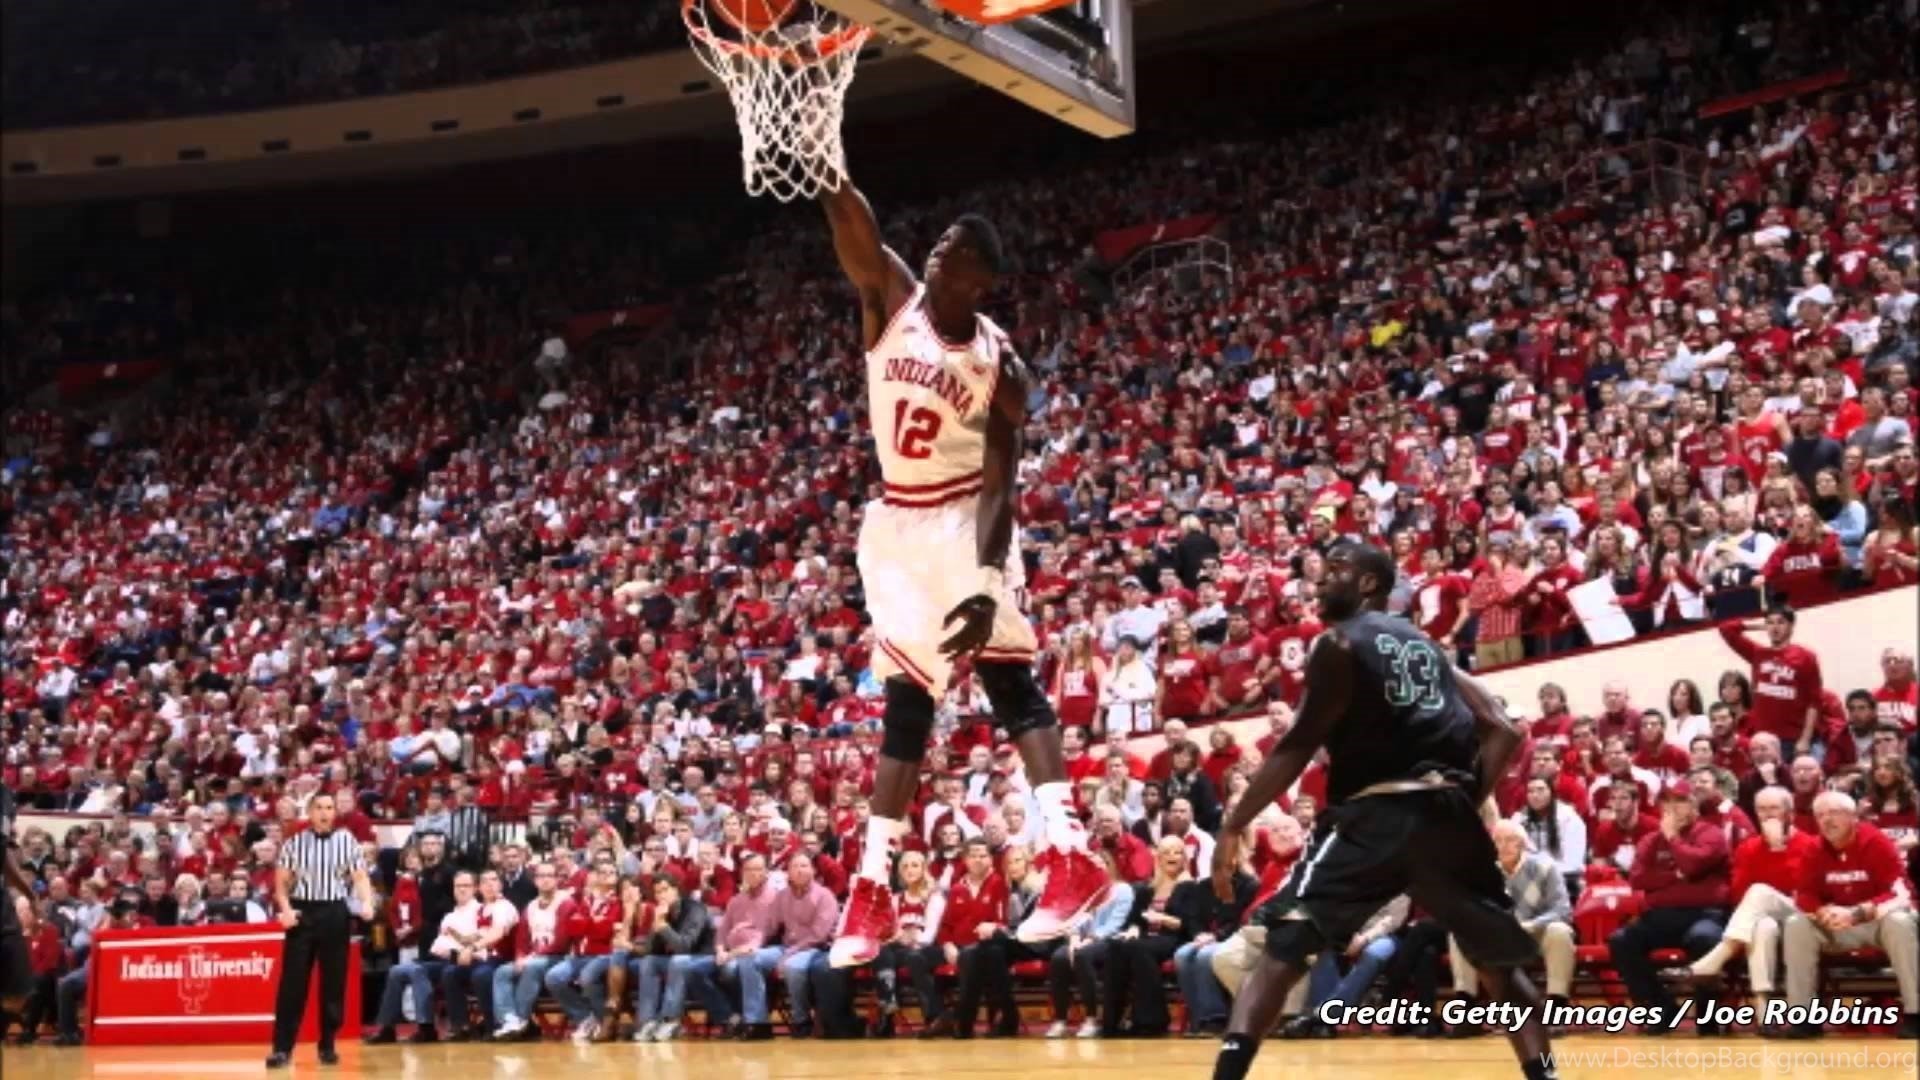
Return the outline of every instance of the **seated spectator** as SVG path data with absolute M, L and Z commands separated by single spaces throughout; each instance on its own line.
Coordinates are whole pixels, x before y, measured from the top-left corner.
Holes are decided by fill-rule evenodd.
M 1911 651 L 1900 647 L 1889 647 L 1883 651 L 1880 662 L 1883 679 L 1882 685 L 1874 691 L 1877 715 L 1881 721 L 1894 723 L 1907 737 L 1920 732 L 1920 720 L 1916 716 L 1916 702 L 1920 700 L 1920 682 L 1916 682 L 1914 656 Z
M 1185 927 L 1204 921 L 1204 899 L 1198 890 L 1211 890 L 1210 882 L 1194 881 L 1187 872 L 1188 852 L 1179 838 L 1163 837 L 1154 850 L 1154 871 L 1151 880 L 1133 885 L 1133 903 L 1127 927 L 1114 937 L 1108 955 L 1101 1012 L 1101 1034 L 1113 1038 L 1125 1032 L 1139 1038 L 1164 1036 L 1170 1028 L 1161 968 L 1185 940 Z M 1132 1023 L 1123 1029 L 1123 1018 L 1130 1014 Z
M 1634 762 L 1627 737 L 1617 735 L 1605 738 L 1602 745 L 1604 773 L 1590 784 L 1591 812 L 1597 814 L 1600 808 L 1612 803 L 1607 791 L 1616 784 L 1631 786 L 1637 788 L 1640 806 L 1650 806 L 1664 786 L 1658 775 Z
M 467 1041 L 495 1031 L 493 983 L 494 974 L 504 963 L 511 964 L 519 912 L 502 894 L 500 873 L 488 869 L 479 875 L 478 900 L 474 933 L 469 938 L 454 934 L 460 944 L 439 977 L 451 1041 Z M 470 1024 L 469 995 L 478 1000 L 480 1015 L 478 1026 Z M 442 922 L 442 935 L 449 933 L 446 921 Z
M 1170 772 L 1163 782 L 1169 805 L 1178 800 L 1185 799 L 1191 804 L 1194 823 L 1209 834 L 1219 827 L 1221 816 L 1220 794 L 1200 766 L 1199 749 L 1191 742 L 1184 741 L 1170 748 Z
M 86 996 L 93 960 L 98 953 L 88 954 L 86 960 L 58 979 L 55 988 L 57 1033 L 55 1041 L 56 1046 L 78 1046 L 85 1040 L 80 1028 L 81 1005 Z M 149 917 L 139 914 L 139 901 L 136 894 L 126 893 L 115 899 L 109 908 L 105 928 L 119 930 L 154 926 Z
M 1613 933 L 1608 942 L 1609 955 L 1635 1004 L 1653 1008 L 1658 1019 L 1643 1026 L 1643 1030 L 1660 1031 L 1676 1006 L 1673 997 L 1659 981 L 1649 956 L 1654 949 L 1681 948 L 1694 958 L 1704 954 L 1721 940 L 1727 919 L 1729 854 L 1723 832 L 1701 821 L 1689 787 L 1677 784 L 1663 795 L 1659 828 L 1638 840 L 1628 881 L 1644 895 L 1645 910 L 1632 922 Z
M 1891 732 L 1883 732 L 1893 745 L 1876 753 L 1859 802 L 1861 819 L 1874 825 L 1893 841 L 1898 852 L 1907 854 L 1920 847 L 1920 795 L 1906 761 L 1900 756 Z
M 1740 777 L 1738 803 L 1752 817 L 1754 813 L 1754 801 L 1759 791 L 1772 786 L 1787 787 L 1790 783 L 1790 771 L 1782 760 L 1781 740 L 1770 732 L 1761 732 L 1751 738 L 1747 745 L 1748 768 Z
M 1491 827 L 1508 895 L 1514 901 L 1514 915 L 1541 946 L 1546 972 L 1547 1002 L 1557 1006 L 1566 1006 L 1570 997 L 1575 958 L 1571 903 L 1557 866 L 1544 853 L 1528 850 L 1527 833 L 1516 823 L 1502 820 Z M 1471 997 L 1477 994 L 1477 976 L 1462 952 L 1450 943 L 1455 988 Z
M 28 954 L 33 980 L 32 988 L 22 1005 L 19 1017 L 21 1029 L 18 1045 L 27 1046 L 37 1042 L 43 1024 L 57 1015 L 58 985 L 67 965 L 68 956 L 60 925 L 53 913 L 53 902 L 49 898 L 38 915 L 24 897 L 18 897 L 22 914 L 21 923 L 28 945 Z
M 453 907 L 440 922 L 438 932 L 429 947 L 426 957 L 416 961 L 399 963 L 388 971 L 376 1019 L 377 1031 L 363 1040 L 369 1044 L 394 1043 L 397 1039 L 395 1028 L 402 1018 L 402 996 L 410 987 L 418 1026 L 410 1042 L 431 1043 L 440 1039 L 433 1017 L 432 989 L 449 965 L 464 957 L 471 963 L 469 948 L 479 938 L 478 919 L 480 908 L 474 874 L 461 870 L 453 875 Z M 451 1020 L 456 1029 L 465 1025 L 465 1017 Z
M 586 887 L 577 896 L 567 934 L 572 952 L 547 970 L 543 983 L 572 1024 L 571 1037 L 577 1044 L 589 1043 L 599 1036 L 607 998 L 607 972 L 612 967 L 615 936 L 624 914 L 618 870 L 613 859 L 603 853 L 591 869 Z
M 1561 800 L 1548 778 L 1537 775 L 1527 783 L 1524 806 L 1512 816 L 1512 821 L 1521 827 L 1531 850 L 1552 859 L 1562 876 L 1566 891 L 1570 898 L 1578 896 L 1588 862 L 1587 831 L 1585 823 L 1574 808 Z
M 1715 766 L 1731 773 L 1735 777 L 1736 793 L 1739 780 L 1750 770 L 1752 763 L 1748 751 L 1750 739 L 1739 731 L 1739 724 L 1730 705 L 1724 702 L 1714 702 L 1708 709 L 1709 734 L 1708 739 Z
M 1212 959 L 1224 942 L 1238 931 L 1259 884 L 1247 861 L 1252 852 L 1242 848 L 1242 862 L 1233 875 L 1233 901 L 1223 902 L 1213 893 L 1211 882 L 1211 854 L 1193 871 L 1196 889 L 1183 899 L 1182 907 L 1190 921 L 1182 927 L 1186 940 L 1172 956 L 1176 984 L 1187 1007 L 1186 1032 L 1188 1037 L 1224 1034 L 1230 1008 L 1224 991 L 1213 972 Z
M 774 969 L 783 950 L 772 943 L 780 929 L 776 907 L 781 897 L 769 880 L 765 855 L 750 851 L 739 856 L 740 886 L 716 928 L 713 956 L 696 959 L 689 967 L 689 992 L 697 994 L 706 1004 L 710 1022 L 728 1032 L 729 1036 L 757 1040 L 772 1037 L 765 984 L 766 974 Z M 737 988 L 742 1000 L 737 1012 L 726 990 L 727 983 Z
M 1810 755 L 1802 755 L 1794 759 L 1788 772 L 1788 787 L 1793 799 L 1795 827 L 1810 834 L 1819 832 L 1813 801 L 1826 789 L 1826 776 L 1818 760 Z
M 1722 830 L 1731 848 L 1736 848 L 1755 833 L 1754 823 L 1745 811 L 1728 799 L 1721 789 L 1719 771 L 1710 766 L 1702 766 L 1689 771 L 1684 780 L 1692 790 L 1701 820 Z
M 531 1033 L 537 1037 L 537 1029 L 530 1026 L 532 1010 L 548 970 L 571 954 L 571 936 L 575 913 L 575 901 L 559 891 L 557 871 L 553 863 L 544 861 L 535 864 L 531 872 L 537 895 L 522 909 L 514 930 L 515 940 L 512 960 L 497 967 L 492 980 L 493 1012 L 500 1025 L 492 1035 L 497 1040 L 508 1039 Z
M 1310 985 L 1303 1014 L 1282 1027 L 1281 1037 L 1291 1039 L 1336 1037 L 1338 1028 L 1320 1018 L 1319 1011 L 1327 1002 L 1337 1000 L 1351 1005 L 1361 1002 L 1377 976 L 1394 954 L 1399 944 L 1397 932 L 1406 922 L 1410 906 L 1410 899 L 1401 895 L 1383 906 L 1338 953 L 1330 948 L 1316 958 L 1309 974 Z
M 1662 817 L 1642 809 L 1639 786 L 1634 784 L 1620 784 L 1613 787 L 1609 807 L 1597 814 L 1590 853 L 1593 860 L 1610 863 L 1624 870 L 1631 870 L 1639 855 L 1640 840 L 1659 831 Z
M 968 840 L 963 847 L 963 869 L 950 882 L 936 935 L 937 950 L 924 950 L 908 955 L 908 966 L 917 986 L 933 986 L 932 970 L 941 963 L 954 967 L 957 975 L 968 974 L 959 970 L 962 950 L 1000 930 L 1009 904 L 1007 881 L 995 871 L 991 855 L 985 840 Z M 979 983 L 977 973 L 972 980 L 962 979 L 960 1010 L 949 1010 L 937 991 L 932 999 L 921 1001 L 926 1024 L 919 1037 L 926 1039 L 945 1037 L 970 1038 L 978 1004 Z
M 812 1002 L 809 972 L 815 958 L 824 955 L 838 924 L 840 905 L 831 892 L 817 880 L 813 858 L 803 851 L 789 857 L 786 866 L 786 888 L 775 901 L 774 917 L 780 929 L 782 946 L 775 965 L 786 988 L 793 1032 L 798 1038 L 810 1035 L 813 1030 Z
M 1031 946 L 1015 940 L 1010 931 L 1021 924 L 1039 902 L 1041 879 L 1033 870 L 1033 859 L 1029 849 L 1015 844 L 1006 850 L 997 871 L 1006 884 L 1008 898 L 1006 914 L 989 932 L 983 923 L 975 932 L 987 934 L 962 948 L 956 965 L 959 982 L 956 1032 L 968 1032 L 979 1003 L 984 1001 L 988 1012 L 988 1038 L 998 1038 L 1020 1034 L 1019 1012 L 1014 997 L 1010 973 L 1014 964 L 1031 959 L 1048 960 L 1059 943 L 1051 941 Z
M 1125 829 L 1121 811 L 1110 805 L 1101 805 L 1094 808 L 1090 847 L 1114 859 L 1124 880 L 1133 883 L 1145 881 L 1153 873 L 1154 861 L 1151 849 L 1136 836 Z
M 1814 837 L 1793 827 L 1792 797 L 1785 789 L 1774 787 L 1761 790 L 1755 801 L 1760 820 L 1757 835 L 1748 836 L 1733 851 L 1729 900 L 1734 904 L 1721 941 L 1685 968 L 1685 976 L 1711 986 L 1729 961 L 1745 953 L 1748 957 L 1747 968 L 1757 1008 L 1778 992 L 1777 973 L 1782 926 L 1795 911 L 1792 898 L 1800 880 L 1801 869 L 1816 842 Z
M 1877 714 L 1877 704 L 1870 691 L 1856 688 L 1845 696 L 1845 723 L 1837 729 L 1825 733 L 1825 753 L 1821 763 L 1832 770 L 1873 762 L 1876 752 L 1875 743 L 1881 726 Z M 1896 736 L 1900 733 L 1896 725 L 1892 730 Z
M 897 866 L 899 885 L 895 898 L 898 932 L 893 941 L 884 943 L 870 965 L 881 1015 L 871 1034 L 880 1037 L 892 1037 L 899 1005 L 897 986 L 899 969 L 912 969 L 916 992 L 922 1003 L 940 1001 L 932 973 L 934 965 L 910 965 L 909 957 L 930 950 L 938 953 L 937 933 L 943 918 L 946 895 L 928 874 L 926 853 L 909 850 L 900 854 Z M 853 1037 L 868 1034 L 867 1026 L 855 1020 L 852 1008 L 854 969 L 836 969 L 817 956 L 810 974 L 822 1031 L 828 1038 Z
M 694 959 L 711 951 L 713 927 L 707 906 L 697 899 L 683 897 L 678 878 L 661 872 L 650 880 L 652 918 L 644 945 L 635 949 L 640 955 L 631 962 L 631 982 L 638 988 L 633 1042 L 667 1042 L 675 1039 L 684 1010 L 687 979 Z
M 1070 931 L 1048 961 L 1048 981 L 1053 1020 L 1046 1032 L 1048 1039 L 1067 1036 L 1074 993 L 1077 987 L 1084 1020 L 1075 1034 L 1082 1039 L 1099 1037 L 1101 1027 L 1099 1012 L 1101 999 L 1100 976 L 1108 961 L 1112 940 L 1127 927 L 1134 903 L 1133 891 L 1120 874 L 1117 860 L 1109 855 L 1103 859 L 1114 885 L 1104 903 Z
M 1688 768 L 1688 756 L 1684 747 L 1675 745 L 1669 740 L 1666 718 L 1657 710 L 1645 710 L 1641 716 L 1638 737 L 1631 759 L 1635 767 L 1656 775 L 1661 788 L 1684 778 Z
M 1390 1033 L 1397 1037 L 1441 1038 L 1452 1034 L 1436 1009 L 1437 985 L 1442 956 L 1448 945 L 1449 935 L 1439 922 L 1415 906 L 1410 909 L 1407 921 L 1395 932 L 1396 942 L 1394 953 L 1378 975 L 1383 989 L 1391 999 L 1403 1000 L 1432 1010 L 1426 1024 L 1407 1023 L 1394 1026 Z M 1288 1013 L 1300 1012 L 1301 1005 L 1290 1000 L 1285 1008 Z M 1461 1035 L 1478 1033 L 1463 1025 Z
M 1147 785 L 1129 775 L 1126 761 L 1119 757 L 1110 756 L 1105 759 L 1094 807 L 1111 806 L 1120 810 L 1124 824 L 1137 836 L 1143 827 L 1150 829 L 1156 823 L 1148 823 L 1148 816 L 1150 810 L 1156 817 L 1164 805 L 1164 785 L 1157 782 L 1150 782 L 1158 803 L 1150 807 L 1146 803 Z
M 1821 953 L 1868 947 L 1885 951 L 1899 987 L 1903 1016 L 1897 1033 L 1904 1039 L 1920 1038 L 1920 940 L 1901 860 L 1891 841 L 1875 827 L 1859 820 L 1855 801 L 1844 793 L 1829 791 L 1817 796 L 1814 808 L 1819 830 L 1817 842 L 1802 861 L 1794 901 L 1798 911 L 1787 919 L 1783 932 L 1788 1005 L 1804 1006 L 1812 1002 L 1818 985 Z M 1807 1023 L 1767 1033 L 1795 1038 L 1817 1038 L 1823 1033 L 1820 1025 Z

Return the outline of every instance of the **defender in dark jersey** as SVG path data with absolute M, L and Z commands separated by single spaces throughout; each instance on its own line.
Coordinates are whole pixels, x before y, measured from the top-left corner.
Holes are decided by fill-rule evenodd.
M 13 834 L 15 804 L 12 792 L 4 783 L 0 783 L 0 871 L 4 871 L 4 886 L 0 886 L 0 1010 L 16 1014 L 33 987 L 29 948 L 23 927 L 15 908 L 15 891 L 31 903 L 37 898 L 33 886 L 15 860 Z
M 1320 606 L 1330 629 L 1314 643 L 1306 671 L 1306 690 L 1293 727 L 1272 750 L 1221 827 L 1211 870 L 1216 891 L 1228 897 L 1243 838 L 1257 813 L 1293 785 L 1323 744 L 1329 753 L 1328 806 L 1284 886 L 1257 914 L 1268 928 L 1266 952 L 1238 994 L 1214 1074 L 1217 1080 L 1243 1080 L 1263 1036 L 1278 1021 L 1286 995 L 1319 951 L 1342 948 L 1381 906 L 1403 893 L 1445 925 L 1482 975 L 1494 1001 L 1531 1008 L 1527 1022 L 1509 1034 L 1526 1078 L 1542 1080 L 1556 1076 L 1537 993 L 1519 969 L 1537 957 L 1537 945 L 1513 916 L 1494 847 L 1480 811 L 1522 740 L 1490 693 L 1447 661 L 1444 651 L 1409 622 L 1384 611 L 1397 572 L 1388 554 L 1365 544 L 1339 544 L 1328 553 Z

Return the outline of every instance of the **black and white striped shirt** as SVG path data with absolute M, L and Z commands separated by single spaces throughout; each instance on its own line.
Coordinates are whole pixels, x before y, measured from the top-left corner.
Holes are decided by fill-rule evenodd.
M 362 869 L 359 843 L 349 831 L 337 828 L 324 836 L 310 830 L 301 832 L 286 841 L 279 854 L 278 865 L 296 877 L 288 894 L 292 901 L 345 901 L 351 893 L 353 872 Z

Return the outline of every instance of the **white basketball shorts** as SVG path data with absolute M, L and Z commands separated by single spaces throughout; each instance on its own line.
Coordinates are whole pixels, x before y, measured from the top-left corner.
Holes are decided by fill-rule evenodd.
M 934 508 L 909 508 L 875 500 L 866 504 L 856 560 L 876 638 L 873 666 L 877 678 L 899 674 L 925 687 L 937 699 L 945 693 L 952 671 L 952 663 L 939 648 L 961 625 L 942 626 L 952 609 L 979 590 L 976 532 L 977 499 L 969 497 Z M 992 634 L 978 659 L 1032 663 L 1038 642 L 1024 609 L 1025 580 L 1016 537 L 1007 557 L 1003 589 L 996 595 L 997 609 Z

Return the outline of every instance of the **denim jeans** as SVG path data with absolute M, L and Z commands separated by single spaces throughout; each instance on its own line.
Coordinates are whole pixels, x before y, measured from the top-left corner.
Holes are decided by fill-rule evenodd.
M 377 1017 L 377 1024 L 383 1028 L 393 1027 L 402 1021 L 401 1004 L 403 994 L 410 986 L 413 991 L 417 1022 L 424 1028 L 433 1024 L 432 1000 L 432 984 L 440 978 L 446 963 L 437 959 L 398 963 L 388 972 Z
M 572 956 L 551 967 L 545 974 L 544 984 L 571 1021 L 576 1025 L 601 1014 L 606 1004 L 606 974 L 614 959 L 610 955 L 588 956 Z
M 1348 1005 L 1357 1005 L 1381 970 L 1397 949 L 1397 939 L 1390 935 L 1369 943 L 1351 963 L 1351 967 L 1343 976 L 1337 966 L 1342 956 L 1332 949 L 1324 950 L 1310 971 L 1307 1011 L 1309 1015 L 1317 1014 L 1317 1010 L 1328 1001 L 1339 1000 Z
M 445 967 L 440 981 L 450 1029 L 456 1033 L 470 1027 L 470 997 L 479 1001 L 481 1017 L 479 1030 L 491 1031 L 495 1024 L 491 990 L 493 974 L 498 966 L 490 960 L 466 966 L 450 964 Z
M 82 1003 L 86 997 L 90 967 L 81 967 L 60 977 L 56 987 L 56 1014 L 58 1029 L 61 1034 L 76 1038 L 80 1036 L 79 1017 Z
M 1223 987 L 1213 973 L 1212 958 L 1222 945 L 1216 941 L 1202 945 L 1192 941 L 1182 945 L 1174 954 L 1176 980 L 1188 1009 L 1188 1031 L 1205 1024 L 1224 1024 L 1229 1018 L 1229 1004 Z
M 690 955 L 666 955 L 656 954 L 634 959 L 630 965 L 630 979 L 637 987 L 636 1022 L 643 1023 L 658 1020 L 679 1021 L 684 1013 L 688 977 L 697 959 Z M 711 957 L 703 958 L 711 964 Z
M 564 958 L 551 955 L 535 955 L 527 958 L 524 969 L 517 971 L 512 963 L 503 964 L 494 972 L 492 985 L 493 1013 L 497 1022 L 503 1025 L 512 1020 L 528 1021 L 547 971 Z
M 783 950 L 775 946 L 760 949 L 750 956 L 734 958 L 721 965 L 711 956 L 699 958 L 688 966 L 689 986 L 706 1000 L 711 1021 L 716 1024 L 725 1023 L 736 1011 L 727 989 L 728 984 L 737 984 L 741 1003 L 739 1008 L 745 1022 L 752 1024 L 766 1024 L 769 1017 L 765 978 L 775 967 Z
M 791 1021 L 795 1024 L 810 1024 L 812 1020 L 812 988 L 808 971 L 820 949 L 803 949 L 779 960 L 778 965 L 781 977 L 787 992 Z
M 718 984 L 718 967 L 715 957 L 711 954 L 693 956 L 687 966 L 685 993 L 700 1002 L 707 1012 L 709 1025 L 724 1026 L 732 1017 L 736 1010 L 728 996 Z

